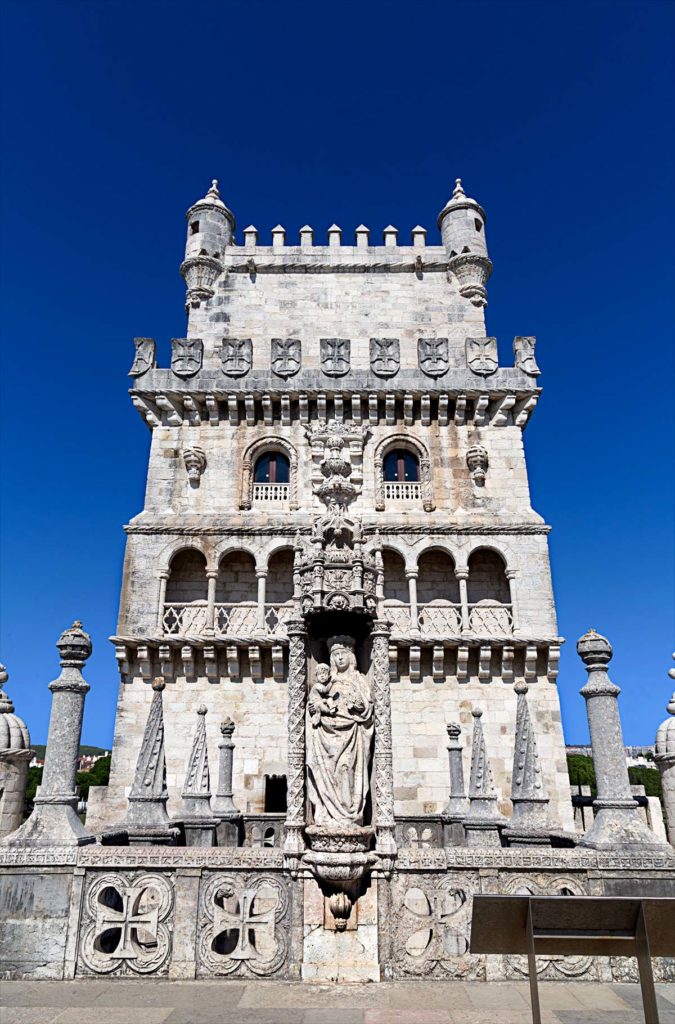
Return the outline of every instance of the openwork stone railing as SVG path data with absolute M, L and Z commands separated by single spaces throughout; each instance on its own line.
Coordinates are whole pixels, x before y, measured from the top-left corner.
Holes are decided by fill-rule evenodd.
M 245 635 L 261 631 L 269 635 L 281 637 L 286 637 L 286 622 L 293 616 L 293 607 L 285 605 L 264 604 L 264 627 L 260 627 L 259 607 L 255 602 L 249 603 L 215 603 L 213 628 L 216 634 Z M 165 604 L 162 620 L 164 634 L 175 635 L 205 634 L 208 630 L 208 611 L 206 602 L 197 602 L 190 604 Z
M 421 502 L 422 498 L 422 486 L 420 482 L 401 482 L 385 481 L 384 486 L 384 496 L 386 500 L 413 502 Z
M 206 631 L 207 625 L 207 601 L 185 605 L 179 604 L 165 604 L 162 621 L 164 633 L 170 635 L 177 635 L 200 634 Z
M 418 609 L 415 633 L 423 638 L 428 637 L 438 637 L 459 638 L 462 634 L 462 609 L 460 604 L 421 604 Z M 467 607 L 469 631 L 481 636 L 496 637 L 511 636 L 513 632 L 513 622 L 511 605 L 497 604 L 492 605 L 474 604 Z M 384 617 L 392 623 L 392 635 L 409 636 L 413 631 L 410 604 L 385 604 Z
M 240 603 L 216 603 L 214 625 L 216 633 L 228 634 L 247 633 L 255 631 L 258 623 L 258 609 L 255 603 L 246 604 Z
M 495 637 L 502 636 L 511 636 L 513 632 L 513 618 L 511 605 L 499 604 L 489 605 L 477 604 L 469 605 L 469 620 L 471 632 L 483 636 Z
M 253 502 L 276 505 L 289 502 L 290 485 L 287 483 L 253 483 Z

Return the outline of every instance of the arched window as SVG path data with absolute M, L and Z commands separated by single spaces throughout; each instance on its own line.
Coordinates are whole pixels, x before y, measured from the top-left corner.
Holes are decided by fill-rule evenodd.
M 255 630 L 258 621 L 257 608 L 257 585 L 255 560 L 249 552 L 237 550 L 224 554 L 219 563 L 216 585 L 216 597 L 215 618 L 216 632 L 223 634 L 247 633 Z
M 289 460 L 285 454 L 275 451 L 263 453 L 255 462 L 254 479 L 254 484 L 289 484 L 290 476 L 290 465 Z
M 510 587 L 506 572 L 506 567 L 503 557 L 494 550 L 480 548 L 471 553 L 468 562 L 469 575 L 467 587 L 471 630 L 476 634 L 490 636 L 511 635 L 513 631 L 513 622 Z
M 417 456 L 413 452 L 400 448 L 389 451 L 385 456 L 383 466 L 385 482 L 420 482 L 420 468 Z
M 414 438 L 401 434 L 384 439 L 377 447 L 374 459 L 375 481 L 375 509 L 380 511 L 391 505 L 395 507 L 405 504 L 420 504 L 425 511 L 432 511 L 434 507 L 432 491 L 430 458 L 427 449 Z
M 207 591 L 206 560 L 203 554 L 195 549 L 184 549 L 174 555 L 170 564 L 170 574 L 166 585 L 165 600 L 162 616 L 164 632 L 170 634 L 202 633 L 206 625 L 207 607 Z

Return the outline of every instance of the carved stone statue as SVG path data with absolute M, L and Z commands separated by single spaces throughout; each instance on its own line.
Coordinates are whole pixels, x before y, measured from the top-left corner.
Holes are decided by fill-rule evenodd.
M 363 826 L 364 812 L 369 789 L 369 765 L 373 734 L 373 704 L 368 678 L 357 670 L 353 638 L 340 636 L 329 641 L 330 666 L 322 665 L 317 668 L 316 681 L 309 694 L 307 708 L 307 765 L 309 798 L 313 808 L 315 824 L 325 827 Z

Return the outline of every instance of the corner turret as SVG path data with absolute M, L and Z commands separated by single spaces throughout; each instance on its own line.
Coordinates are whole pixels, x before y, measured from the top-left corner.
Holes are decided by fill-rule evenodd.
M 222 261 L 226 248 L 233 243 L 233 237 L 236 224 L 234 216 L 220 198 L 217 179 L 214 179 L 205 197 L 190 207 L 186 215 L 188 226 L 184 261 L 179 269 L 187 285 L 187 306 L 196 306 L 213 295 L 213 284 L 223 269 Z
M 441 212 L 437 221 L 449 260 L 449 273 L 454 275 L 458 281 L 460 294 L 471 301 L 474 306 L 485 306 L 487 302 L 486 283 L 492 271 L 492 264 L 488 257 L 485 231 L 486 213 L 476 200 L 466 196 L 462 187 L 461 179 L 457 178 L 451 198 Z

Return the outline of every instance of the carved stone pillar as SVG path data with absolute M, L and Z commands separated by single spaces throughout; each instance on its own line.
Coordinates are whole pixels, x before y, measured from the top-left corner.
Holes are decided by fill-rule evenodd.
M 293 619 L 286 624 L 289 641 L 288 711 L 288 762 L 286 836 L 284 848 L 286 859 L 291 870 L 298 870 L 305 847 L 303 832 L 306 822 L 305 767 L 305 711 L 307 692 L 307 657 L 306 646 L 307 632 L 303 620 Z
M 260 631 L 265 631 L 265 615 L 266 589 L 267 569 L 256 570 L 257 586 L 257 624 Z
M 157 615 L 157 628 L 160 633 L 164 633 L 164 624 L 163 620 L 164 614 L 164 607 L 166 599 L 166 594 L 167 584 L 169 577 L 169 572 L 162 572 L 159 576 L 158 612 Z
M 469 573 L 468 567 L 457 567 L 455 570 L 455 575 L 458 581 L 459 586 L 461 613 L 461 628 L 463 634 L 470 632 L 470 620 L 468 602 L 468 589 L 467 584 Z
M 512 624 L 513 632 L 516 633 L 519 627 L 519 615 L 516 582 L 517 570 L 513 569 L 506 569 L 505 572 L 506 577 L 509 582 L 509 587 L 512 612 Z
M 417 583 L 418 575 L 418 570 L 407 570 L 406 577 L 408 581 L 409 591 L 410 617 L 410 624 L 413 631 L 419 631 L 418 612 Z
M 42 783 L 37 792 L 32 814 L 22 826 L 4 840 L 4 844 L 22 846 L 45 845 L 78 845 L 94 841 L 94 837 L 87 833 L 77 814 L 76 780 L 85 696 L 90 688 L 82 676 L 81 671 L 92 650 L 91 638 L 83 630 L 80 622 L 76 622 L 61 635 L 56 645 L 61 655 L 61 675 L 48 686 L 53 695 Z
M 585 665 L 589 678 L 580 693 L 585 698 L 597 786 L 597 797 L 593 805 L 595 816 L 593 824 L 580 840 L 580 845 L 598 849 L 643 849 L 650 846 L 662 849 L 667 848 L 643 822 L 640 809 L 632 795 L 626 760 L 617 700 L 620 690 L 608 677 L 607 666 L 612 657 L 613 652 L 608 640 L 591 629 L 577 642 L 577 651 Z
M 376 850 L 381 857 L 384 870 L 391 870 L 396 852 L 394 833 L 394 806 L 392 744 L 389 662 L 389 649 L 390 629 L 389 624 L 381 620 L 375 620 L 372 632 L 372 691 L 374 706 L 375 735 L 374 740 L 374 789 L 373 800 L 374 822 L 376 826 Z
M 466 796 L 463 765 L 463 748 L 460 740 L 461 728 L 456 722 L 447 724 L 450 788 L 448 804 L 441 813 L 443 825 L 444 845 L 449 846 L 464 845 L 464 830 L 462 822 L 468 812 L 468 801 Z
M 232 738 L 235 728 L 234 722 L 228 717 L 221 722 L 220 729 L 222 736 L 222 740 L 219 744 L 219 759 L 218 778 L 216 794 L 211 804 L 212 813 L 219 821 L 217 831 L 217 846 L 237 846 L 238 842 L 241 814 L 233 802 L 233 789 L 232 785 L 233 769 L 233 756 L 235 745 Z
M 210 570 L 206 572 L 207 578 L 207 606 L 206 627 L 208 632 L 214 632 L 215 622 L 215 612 L 216 590 L 218 575 L 218 570 Z

